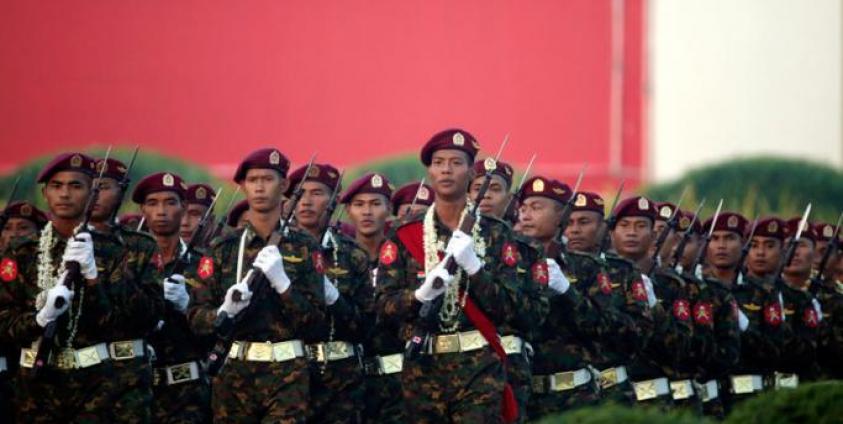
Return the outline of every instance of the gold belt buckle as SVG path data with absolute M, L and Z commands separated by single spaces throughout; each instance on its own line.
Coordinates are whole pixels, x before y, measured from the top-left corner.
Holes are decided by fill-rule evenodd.
M 293 342 L 289 341 L 287 342 L 283 342 L 272 345 L 272 355 L 276 361 L 286 361 L 291 360 L 296 358 L 296 355 L 294 347 Z
M 247 349 L 246 355 L 246 359 L 250 361 L 269 362 L 273 360 L 273 346 L 271 342 L 267 342 L 263 343 L 250 343 Z
M 552 391 L 566 391 L 575 388 L 574 372 L 562 372 L 552 375 L 551 381 L 553 384 L 551 388 Z
M 348 358 L 350 356 L 349 351 L 349 344 L 344 342 L 330 342 L 325 344 L 328 360 L 339 360 Z
M 672 395 L 675 400 L 681 400 L 689 398 L 693 395 L 689 390 L 690 383 L 686 380 L 679 381 L 670 382 L 670 386 L 672 393 Z
M 655 381 L 650 380 L 638 383 L 633 383 L 637 401 L 643 401 L 656 398 L 657 396 Z
M 600 372 L 600 385 L 601 389 L 606 389 L 612 387 L 618 383 L 618 377 L 616 368 L 610 368 Z
M 799 383 L 799 379 L 797 374 L 789 373 L 775 373 L 775 382 L 776 388 L 783 388 L 792 389 L 797 388 Z
M 32 349 L 22 348 L 21 353 L 20 366 L 27 368 L 33 368 L 34 364 L 37 353 L 37 349 Z
M 77 359 L 79 368 L 85 368 L 99 364 L 101 360 L 97 351 L 96 346 L 90 346 L 76 351 L 76 359 Z
M 460 351 L 463 352 L 477 350 L 483 347 L 485 340 L 482 336 L 478 331 L 471 331 L 473 332 L 459 333 L 457 335 L 459 339 Z
M 434 348 L 435 353 L 451 353 L 460 351 L 460 341 L 458 335 L 454 334 L 449 334 L 447 335 L 440 335 L 436 337 L 436 342 Z
M 752 376 L 732 376 L 731 380 L 733 392 L 736 394 L 743 394 L 752 393 L 756 390 L 753 385 Z
M 240 342 L 234 342 L 231 347 L 228 353 L 228 358 L 235 359 L 241 358 L 242 354 L 243 344 Z
M 393 354 L 391 355 L 381 356 L 377 358 L 378 360 L 379 366 L 383 374 L 389 374 L 398 373 L 403 370 L 403 354 Z
M 316 344 L 308 345 L 307 348 L 312 359 L 313 360 L 319 362 L 325 362 L 327 348 L 325 343 L 318 343 Z
M 519 353 L 519 347 L 515 337 L 511 336 L 507 336 L 502 338 L 501 339 L 501 343 L 505 353 L 510 354 Z
M 187 363 L 168 367 L 166 368 L 168 377 L 168 384 L 174 384 L 191 381 L 192 380 L 191 369 L 191 363 Z
M 76 358 L 75 351 L 71 349 L 62 349 L 55 353 L 55 358 L 54 362 L 56 368 L 63 369 L 71 369 L 76 368 L 77 364 Z
M 134 343 L 131 341 L 120 341 L 109 344 L 109 351 L 110 355 L 113 360 L 124 360 L 136 358 L 136 354 L 134 350 Z

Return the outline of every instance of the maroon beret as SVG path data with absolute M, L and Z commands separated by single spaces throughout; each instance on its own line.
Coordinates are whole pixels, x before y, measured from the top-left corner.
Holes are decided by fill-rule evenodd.
M 6 215 L 10 218 L 20 218 L 28 220 L 36 224 L 36 226 L 40 228 L 44 226 L 48 221 L 46 214 L 30 203 L 22 201 L 17 201 L 6 206 L 5 211 Z
M 209 207 L 212 203 L 216 193 L 213 188 L 206 184 L 199 183 L 188 186 L 186 193 L 186 200 L 188 204 L 200 204 Z
M 320 164 L 314 163 L 310 169 L 305 181 L 319 182 L 327 186 L 330 190 L 334 190 L 337 185 L 340 175 L 339 171 L 333 166 L 326 164 Z M 290 183 L 286 195 L 289 197 L 295 189 L 295 188 L 302 180 L 308 165 L 304 165 L 292 172 L 289 176 Z
M 393 211 L 397 211 L 400 206 L 404 204 L 412 204 L 414 199 L 416 204 L 429 206 L 433 204 L 435 196 L 431 187 L 426 184 L 423 185 L 419 182 L 412 182 L 404 185 L 394 192 L 391 199 Z
M 785 239 L 785 222 L 779 218 L 775 217 L 767 217 L 759 220 L 754 233 L 754 236 L 769 237 L 781 240 Z
M 473 166 L 473 169 L 475 173 L 475 178 L 483 176 L 486 172 L 486 166 L 488 162 L 490 168 L 493 163 L 496 167 L 492 170 L 492 174 L 501 176 L 509 187 L 511 188 L 514 171 L 510 165 L 504 162 L 496 161 L 492 158 L 487 158 L 486 160 L 480 161 L 476 161 Z
M 243 213 L 249 210 L 249 206 L 248 201 L 244 199 L 237 203 L 231 210 L 228 215 L 226 220 L 226 224 L 231 227 L 236 227 L 239 220 Z
M 376 173 L 370 173 L 359 178 L 353 182 L 342 196 L 340 202 L 344 204 L 350 203 L 353 197 L 358 194 L 365 193 L 380 194 L 385 196 L 388 202 L 391 197 L 393 189 L 386 176 Z
M 127 225 L 131 227 L 132 230 L 136 229 L 137 224 L 143 219 L 143 215 L 138 213 L 125 213 L 120 215 L 118 219 L 119 223 L 123 225 Z
M 599 213 L 601 215 L 605 215 L 605 206 L 603 198 L 596 193 L 588 192 L 579 192 L 576 196 L 572 209 L 572 211 L 591 211 Z
M 790 238 L 795 236 L 798 230 L 799 224 L 801 220 L 801 217 L 795 217 L 790 219 L 785 222 L 785 237 Z M 812 225 L 808 224 L 801 234 L 801 238 L 806 238 L 816 242 L 819 238 L 819 236 Z
M 714 231 L 728 231 L 738 233 L 741 237 L 745 237 L 749 228 L 749 223 L 747 219 L 738 213 L 726 211 L 727 212 L 721 212 L 714 227 Z M 705 231 L 710 231 L 714 217 L 711 217 L 704 222 L 703 227 Z
M 250 153 L 239 165 L 235 173 L 233 180 L 239 184 L 244 180 L 248 170 L 253 169 L 270 169 L 278 171 L 285 178 L 290 165 L 289 160 L 275 148 L 263 148 Z
M 835 233 L 835 229 L 834 225 L 826 223 L 818 222 L 813 224 L 814 232 L 817 236 L 818 240 L 825 241 L 829 241 L 833 238 Z
M 167 191 L 174 191 L 183 201 L 186 197 L 187 185 L 180 176 L 170 173 L 156 173 L 143 178 L 136 186 L 133 192 L 132 197 L 133 202 L 140 204 L 144 203 L 147 195 L 158 192 Z
M 572 194 L 572 190 L 565 184 L 557 180 L 547 178 L 540 176 L 535 176 L 526 181 L 519 194 L 519 199 L 522 203 L 527 198 L 536 196 L 548 198 L 564 204 L 569 200 Z
M 668 221 L 674 214 L 676 210 L 676 205 L 672 203 L 668 202 L 656 202 L 656 208 L 657 212 L 656 219 L 659 221 Z
M 693 222 L 693 226 L 691 229 L 691 233 L 702 234 L 702 225 L 699 220 L 693 212 L 686 211 L 679 209 L 679 219 L 677 223 L 677 229 L 680 231 L 687 231 L 689 227 Z
M 459 129 L 447 129 L 432 136 L 422 149 L 421 154 L 421 161 L 426 166 L 430 166 L 433 153 L 438 150 L 451 149 L 463 151 L 469 156 L 469 161 L 473 162 L 480 147 L 475 137 L 466 131 Z
M 110 158 L 104 160 L 100 158 L 101 159 L 96 159 L 95 170 L 95 175 L 99 175 L 105 165 L 106 168 L 103 173 L 103 178 L 111 178 L 120 181 L 124 178 L 128 170 L 127 166 L 125 164 L 118 160 Z
M 87 155 L 80 153 L 71 152 L 69 153 L 62 153 L 54 158 L 44 166 L 37 178 L 37 183 L 45 183 L 56 173 L 64 171 L 68 171 L 81 172 L 94 178 L 94 159 Z
M 618 203 L 613 213 L 616 219 L 619 220 L 624 217 L 641 217 L 648 218 L 655 221 L 657 215 L 656 204 L 645 197 L 639 196 L 629 198 L 625 199 Z

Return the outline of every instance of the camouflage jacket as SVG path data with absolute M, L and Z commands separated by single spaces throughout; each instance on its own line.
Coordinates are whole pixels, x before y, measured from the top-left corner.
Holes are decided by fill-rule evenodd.
M 691 313 L 694 325 L 695 343 L 692 347 L 697 356 L 697 377 L 706 380 L 723 377 L 732 371 L 739 361 L 741 349 L 741 343 L 738 319 L 738 305 L 729 288 L 721 281 L 711 278 L 698 279 L 693 275 L 685 273 L 682 278 L 693 283 L 689 284 L 691 292 Z
M 816 295 L 822 306 L 823 319 L 820 325 L 819 343 L 817 354 L 822 374 L 827 378 L 839 379 L 843 378 L 843 364 L 840 360 L 843 355 L 843 283 L 828 278 L 822 281 L 817 288 Z
M 526 237 L 514 234 L 519 254 L 525 265 L 524 267 L 517 267 L 516 272 L 526 277 L 522 289 L 523 295 L 529 298 L 528 303 L 533 306 L 527 313 L 517 315 L 514 322 L 503 323 L 498 329 L 500 335 L 516 335 L 527 341 L 533 340 L 546 318 L 549 308 L 550 294 L 545 281 L 536 281 L 533 274 L 534 266 L 545 259 L 541 246 Z
M 359 343 L 363 342 L 368 329 L 363 320 L 363 312 L 367 300 L 371 298 L 373 292 L 369 283 L 368 254 L 353 239 L 334 231 L 333 236 L 338 246 L 323 250 L 325 265 L 324 272 L 337 287 L 340 295 L 337 301 L 326 309 L 328 320 L 318 327 L 313 337 L 320 342 L 328 341 L 333 326 L 333 335 L 332 340 Z
M 742 313 L 747 317 L 748 323 L 746 330 L 741 333 L 741 353 L 739 362 L 734 369 L 734 374 L 768 374 L 781 368 L 781 361 L 784 354 L 785 341 L 792 338 L 792 328 L 789 323 L 782 320 L 782 305 L 780 301 L 780 292 L 771 284 L 766 283 L 763 279 L 743 275 L 741 284 L 732 287 L 732 292 Z
M 516 327 L 533 316 L 540 315 L 541 304 L 533 304 L 534 299 L 525 294 L 524 288 L 529 287 L 531 275 L 519 273 L 518 269 L 529 269 L 517 246 L 517 240 L 507 224 L 497 219 L 484 216 L 479 220 L 480 234 L 486 245 L 485 255 L 481 258 L 486 264 L 473 276 L 469 277 L 463 272 L 460 281 L 453 281 L 462 289 L 469 285 L 468 296 L 496 327 L 506 324 Z M 399 328 L 399 337 L 406 341 L 412 337 L 422 303 L 415 298 L 414 292 L 425 280 L 425 264 L 417 262 L 397 234 L 402 231 L 417 230 L 418 246 L 414 247 L 422 250 L 422 214 L 396 230 L 396 234 L 388 238 L 381 248 L 376 295 L 378 319 L 391 322 Z M 452 232 L 435 218 L 435 225 L 439 240 L 447 244 Z M 475 328 L 460 309 L 457 319 L 459 324 L 458 331 L 467 331 Z
M 290 229 L 279 245 L 284 263 L 284 269 L 291 281 L 289 289 L 281 296 L 267 284 L 261 284 L 253 292 L 250 307 L 239 316 L 234 335 L 234 340 L 278 342 L 297 338 L 302 339 L 311 338 L 315 328 L 325 322 L 325 306 L 323 276 L 319 271 L 324 271 L 324 259 L 320 249 L 309 235 Z M 194 331 L 200 335 L 213 333 L 218 308 L 222 304 L 228 288 L 236 283 L 238 254 L 241 238 L 246 232 L 243 259 L 242 279 L 247 274 L 253 261 L 266 242 L 248 226 L 218 239 L 213 243 L 209 264 L 210 271 L 199 274 L 199 286 L 194 291 L 194 297 L 188 311 L 188 318 Z M 255 282 L 265 278 L 259 275 Z
M 84 347 L 103 342 L 145 337 L 155 326 L 163 308 L 163 294 L 159 294 L 152 285 L 150 263 L 155 244 L 150 237 L 134 233 L 133 237 L 121 240 L 113 236 L 91 231 L 98 274 L 95 284 L 81 282 L 74 285 L 74 297 L 68 311 L 58 318 L 56 346 Z M 38 285 L 39 236 L 18 239 L 5 253 L 0 263 L 0 277 L 4 283 L 0 287 L 0 338 L 18 346 L 27 346 L 41 336 L 43 329 L 35 322 L 36 308 L 36 297 L 43 291 Z M 55 243 L 51 251 L 54 267 L 58 267 L 67 242 L 58 233 L 54 233 Z M 78 319 L 77 331 L 73 340 L 69 340 L 71 317 Z
M 785 341 L 784 354 L 782 358 L 780 372 L 798 373 L 802 379 L 814 378 L 818 375 L 817 358 L 817 346 L 819 334 L 820 318 L 815 310 L 813 302 L 814 298 L 810 291 L 797 289 L 785 283 L 780 277 L 777 281 L 777 287 L 781 292 L 784 305 L 783 309 L 785 320 L 792 328 L 792 336 Z
M 665 267 L 657 267 L 651 278 L 658 304 L 653 310 L 655 324 L 654 329 L 654 334 L 645 350 L 648 361 L 666 376 L 672 379 L 685 379 L 693 376 L 693 370 L 689 365 L 693 340 L 693 326 L 691 318 L 690 293 L 689 287 L 681 277 L 672 269 Z

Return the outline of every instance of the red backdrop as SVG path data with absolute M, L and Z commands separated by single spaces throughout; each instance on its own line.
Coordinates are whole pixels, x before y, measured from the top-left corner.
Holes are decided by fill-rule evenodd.
M 538 171 L 570 179 L 584 161 L 591 165 L 586 184 L 594 189 L 608 181 L 612 124 L 612 33 L 623 60 L 621 84 L 616 84 L 619 135 L 614 177 L 623 171 L 633 184 L 644 174 L 643 32 L 644 0 L 418 1 L 371 0 L 365 1 L 95 0 L 54 2 L 6 0 L 0 8 L 0 173 L 38 155 L 92 144 L 134 144 L 208 165 L 220 175 L 229 175 L 239 158 L 258 146 L 275 145 L 299 164 L 317 149 L 321 159 L 346 167 L 385 155 L 417 151 L 429 135 L 447 126 L 462 126 L 475 134 L 487 150 L 495 150 L 506 132 L 512 133 L 504 159 L 522 166 L 534 152 L 538 154 Z

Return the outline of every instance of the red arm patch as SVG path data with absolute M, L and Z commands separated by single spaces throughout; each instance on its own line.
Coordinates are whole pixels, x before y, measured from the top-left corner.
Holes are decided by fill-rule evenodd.
M 397 246 L 393 241 L 387 240 L 382 245 L 380 249 L 379 258 L 380 263 L 384 265 L 391 265 L 397 258 L 398 251 Z
M 214 264 L 212 258 L 207 256 L 203 256 L 200 260 L 197 269 L 197 273 L 200 278 L 204 280 L 213 275 L 214 271 Z
M 690 318 L 690 305 L 688 301 L 684 299 L 676 299 L 673 304 L 673 313 L 674 317 L 681 321 L 688 321 Z
M 694 319 L 696 324 L 707 326 L 711 325 L 713 322 L 713 315 L 712 304 L 705 302 L 699 302 L 694 305 Z
M 18 273 L 18 267 L 16 261 L 12 259 L 8 258 L 4 258 L 0 263 L 0 278 L 5 282 L 11 282 L 17 277 Z
M 632 285 L 632 291 L 633 297 L 636 301 L 643 302 L 647 302 L 648 300 L 647 291 L 643 281 L 641 280 L 636 280 Z
M 312 254 L 312 258 L 316 272 L 319 274 L 324 274 L 326 267 L 324 257 L 321 251 L 313 251 Z
M 818 316 L 816 311 L 813 307 L 809 305 L 810 306 L 806 307 L 803 313 L 803 322 L 807 328 L 817 328 L 819 324 Z
M 603 294 L 607 295 L 611 294 L 612 290 L 613 290 L 610 278 L 606 273 L 601 272 L 597 276 L 598 287 Z
M 777 303 L 771 303 L 766 306 L 763 313 L 765 322 L 769 325 L 775 327 L 781 325 L 782 318 L 781 309 Z
M 549 282 L 549 274 L 547 262 L 542 260 L 535 263 L 532 267 L 532 272 L 533 280 L 542 285 L 547 285 Z
M 508 242 L 503 244 L 501 255 L 502 260 L 507 266 L 512 267 L 516 265 L 518 260 L 516 247 L 512 244 Z M 546 270 L 546 263 L 545 265 L 545 272 Z

